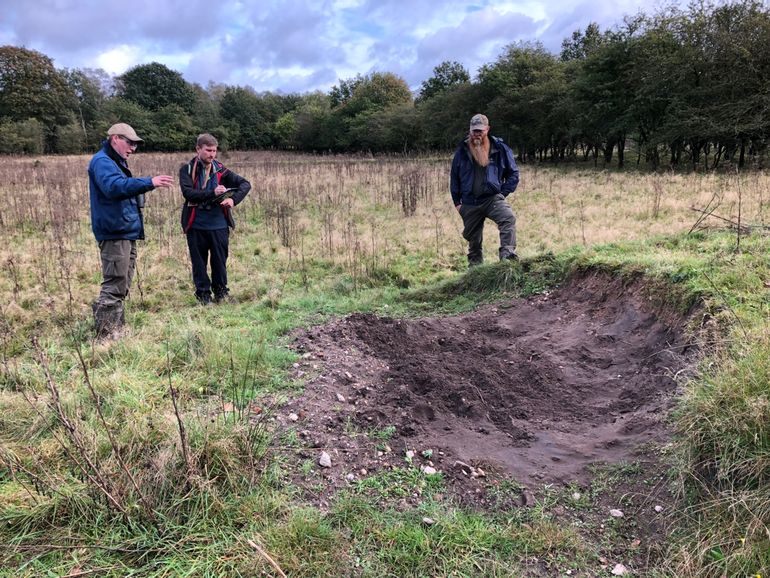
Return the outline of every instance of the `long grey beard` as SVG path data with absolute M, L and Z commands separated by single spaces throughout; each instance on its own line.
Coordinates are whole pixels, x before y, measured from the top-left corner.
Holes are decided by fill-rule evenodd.
M 481 166 L 485 167 L 489 164 L 489 160 L 488 149 L 484 145 L 483 139 L 479 144 L 472 143 L 474 141 L 469 142 L 471 153 L 475 161 Z

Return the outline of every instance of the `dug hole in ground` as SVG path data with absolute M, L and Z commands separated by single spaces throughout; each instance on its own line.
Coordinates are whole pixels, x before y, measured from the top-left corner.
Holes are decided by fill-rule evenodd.
M 685 331 L 689 317 L 650 299 L 643 276 L 630 280 L 595 272 L 580 274 L 550 293 L 486 305 L 464 315 L 401 320 L 360 313 L 294 334 L 294 347 L 302 355 L 294 376 L 306 384 L 303 394 L 279 409 L 279 427 L 297 431 L 302 446 L 290 452 L 295 482 L 306 491 L 306 497 L 323 508 L 338 489 L 388 468 L 412 466 L 443 473 L 449 494 L 471 508 L 500 507 L 499 499 L 492 500 L 489 492 L 506 479 L 521 487 L 520 505 L 528 505 L 545 486 L 589 487 L 596 464 L 643 463 L 648 473 L 666 471 L 658 451 L 672 436 L 666 422 L 680 384 L 692 375 L 699 351 Z M 648 490 L 647 506 L 665 499 L 665 482 Z M 299 466 L 312 459 L 318 478 L 309 481 Z M 385 442 L 365 433 L 387 430 L 392 432 Z M 317 462 L 324 451 L 330 459 L 323 467 Z M 417 503 L 419 496 L 405 499 Z

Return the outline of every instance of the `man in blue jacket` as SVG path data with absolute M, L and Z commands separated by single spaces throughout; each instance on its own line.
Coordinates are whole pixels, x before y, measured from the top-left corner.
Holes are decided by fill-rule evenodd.
M 453 158 L 450 180 L 450 189 L 453 202 L 464 223 L 463 237 L 468 243 L 468 259 L 469 267 L 483 263 L 482 243 L 484 222 L 488 218 L 495 222 L 499 230 L 500 241 L 499 260 L 516 260 L 516 220 L 512 210 L 506 199 L 517 187 L 519 180 L 519 171 L 510 148 L 501 139 L 489 135 L 489 122 L 484 114 L 476 114 L 471 118 L 469 135 L 458 147 Z
M 125 322 L 124 305 L 135 269 L 136 255 L 136 241 L 144 238 L 142 210 L 145 193 L 159 187 L 170 187 L 173 183 L 173 177 L 168 175 L 134 178 L 126 162 L 142 140 L 129 124 L 119 123 L 110 127 L 102 147 L 92 158 L 88 167 L 92 229 L 100 250 L 102 273 L 103 279 L 99 296 L 92 306 L 97 338 L 118 337 Z

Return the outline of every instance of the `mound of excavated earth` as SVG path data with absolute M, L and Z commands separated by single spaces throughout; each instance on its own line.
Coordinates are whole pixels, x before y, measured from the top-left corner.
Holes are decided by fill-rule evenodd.
M 304 393 L 279 410 L 281 426 L 296 429 L 300 436 L 299 459 L 317 462 L 323 451 L 331 458 L 320 470 L 332 489 L 387 467 L 410 463 L 442 472 L 458 494 L 483 494 L 484 481 L 496 476 L 511 477 L 526 487 L 549 482 L 586 482 L 589 464 L 632 462 L 639 449 L 667 440 L 665 420 L 681 371 L 691 366 L 694 349 L 684 340 L 685 317 L 652 307 L 645 293 L 643 279 L 622 281 L 600 273 L 576 277 L 552 293 L 485 306 L 467 314 L 439 318 L 393 319 L 360 313 L 295 335 L 295 346 L 302 356 L 295 369 L 296 377 L 307 382 Z

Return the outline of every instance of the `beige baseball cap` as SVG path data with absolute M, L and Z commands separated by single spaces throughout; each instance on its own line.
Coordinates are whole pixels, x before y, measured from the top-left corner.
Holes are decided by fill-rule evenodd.
M 471 118 L 470 125 L 470 130 L 482 130 L 488 128 L 489 124 L 488 118 L 482 114 L 476 114 Z
M 118 123 L 111 126 L 107 132 L 108 136 L 119 135 L 124 137 L 132 141 L 137 142 L 143 142 L 143 139 L 138 136 L 133 128 L 129 125 L 125 123 Z

